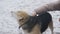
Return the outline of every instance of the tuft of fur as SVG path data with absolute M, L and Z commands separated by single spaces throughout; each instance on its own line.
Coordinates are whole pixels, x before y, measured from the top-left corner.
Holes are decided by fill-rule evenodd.
M 22 11 L 18 11 L 14 14 L 16 14 L 18 22 L 19 22 L 19 25 L 23 24 L 28 20 L 29 16 L 26 12 Z

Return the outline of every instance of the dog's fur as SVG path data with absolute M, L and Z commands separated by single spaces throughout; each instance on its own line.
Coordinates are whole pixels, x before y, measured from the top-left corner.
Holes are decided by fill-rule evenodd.
M 47 12 L 40 14 L 37 15 L 39 16 L 31 16 L 26 13 L 27 12 L 21 11 L 17 11 L 16 13 L 19 24 L 20 25 L 21 25 L 24 24 L 23 26 L 22 27 L 22 28 L 25 33 L 23 34 L 40 34 L 44 32 L 48 27 L 49 26 L 51 30 L 52 34 L 53 34 L 53 25 L 52 20 L 52 16 Z M 23 23 L 27 23 L 25 24 Z

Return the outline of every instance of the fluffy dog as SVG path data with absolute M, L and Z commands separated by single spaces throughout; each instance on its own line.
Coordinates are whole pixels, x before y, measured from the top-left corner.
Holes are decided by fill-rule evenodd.
M 27 12 L 22 11 L 18 11 L 14 14 L 16 14 L 17 18 L 18 21 L 20 26 L 19 25 L 19 29 L 21 26 L 24 32 L 24 34 L 42 34 L 48 27 L 49 26 L 51 30 L 52 34 L 53 34 L 53 27 L 52 16 L 47 12 L 40 14 L 37 15 L 39 16 L 31 16 L 26 13 Z

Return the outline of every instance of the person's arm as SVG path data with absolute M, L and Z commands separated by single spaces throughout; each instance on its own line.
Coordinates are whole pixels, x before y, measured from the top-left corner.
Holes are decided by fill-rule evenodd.
M 40 14 L 41 13 L 48 11 L 51 11 L 60 10 L 60 0 L 52 3 L 46 4 L 45 5 L 38 8 L 34 10 L 35 12 Z

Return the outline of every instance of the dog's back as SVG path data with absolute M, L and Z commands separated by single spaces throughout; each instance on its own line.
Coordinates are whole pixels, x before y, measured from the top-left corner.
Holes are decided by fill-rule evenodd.
M 52 16 L 47 12 L 46 12 L 42 14 L 38 14 L 39 16 L 37 18 L 38 21 L 37 21 L 40 26 L 41 30 L 41 33 L 45 31 L 48 27 L 48 25 L 52 20 Z

